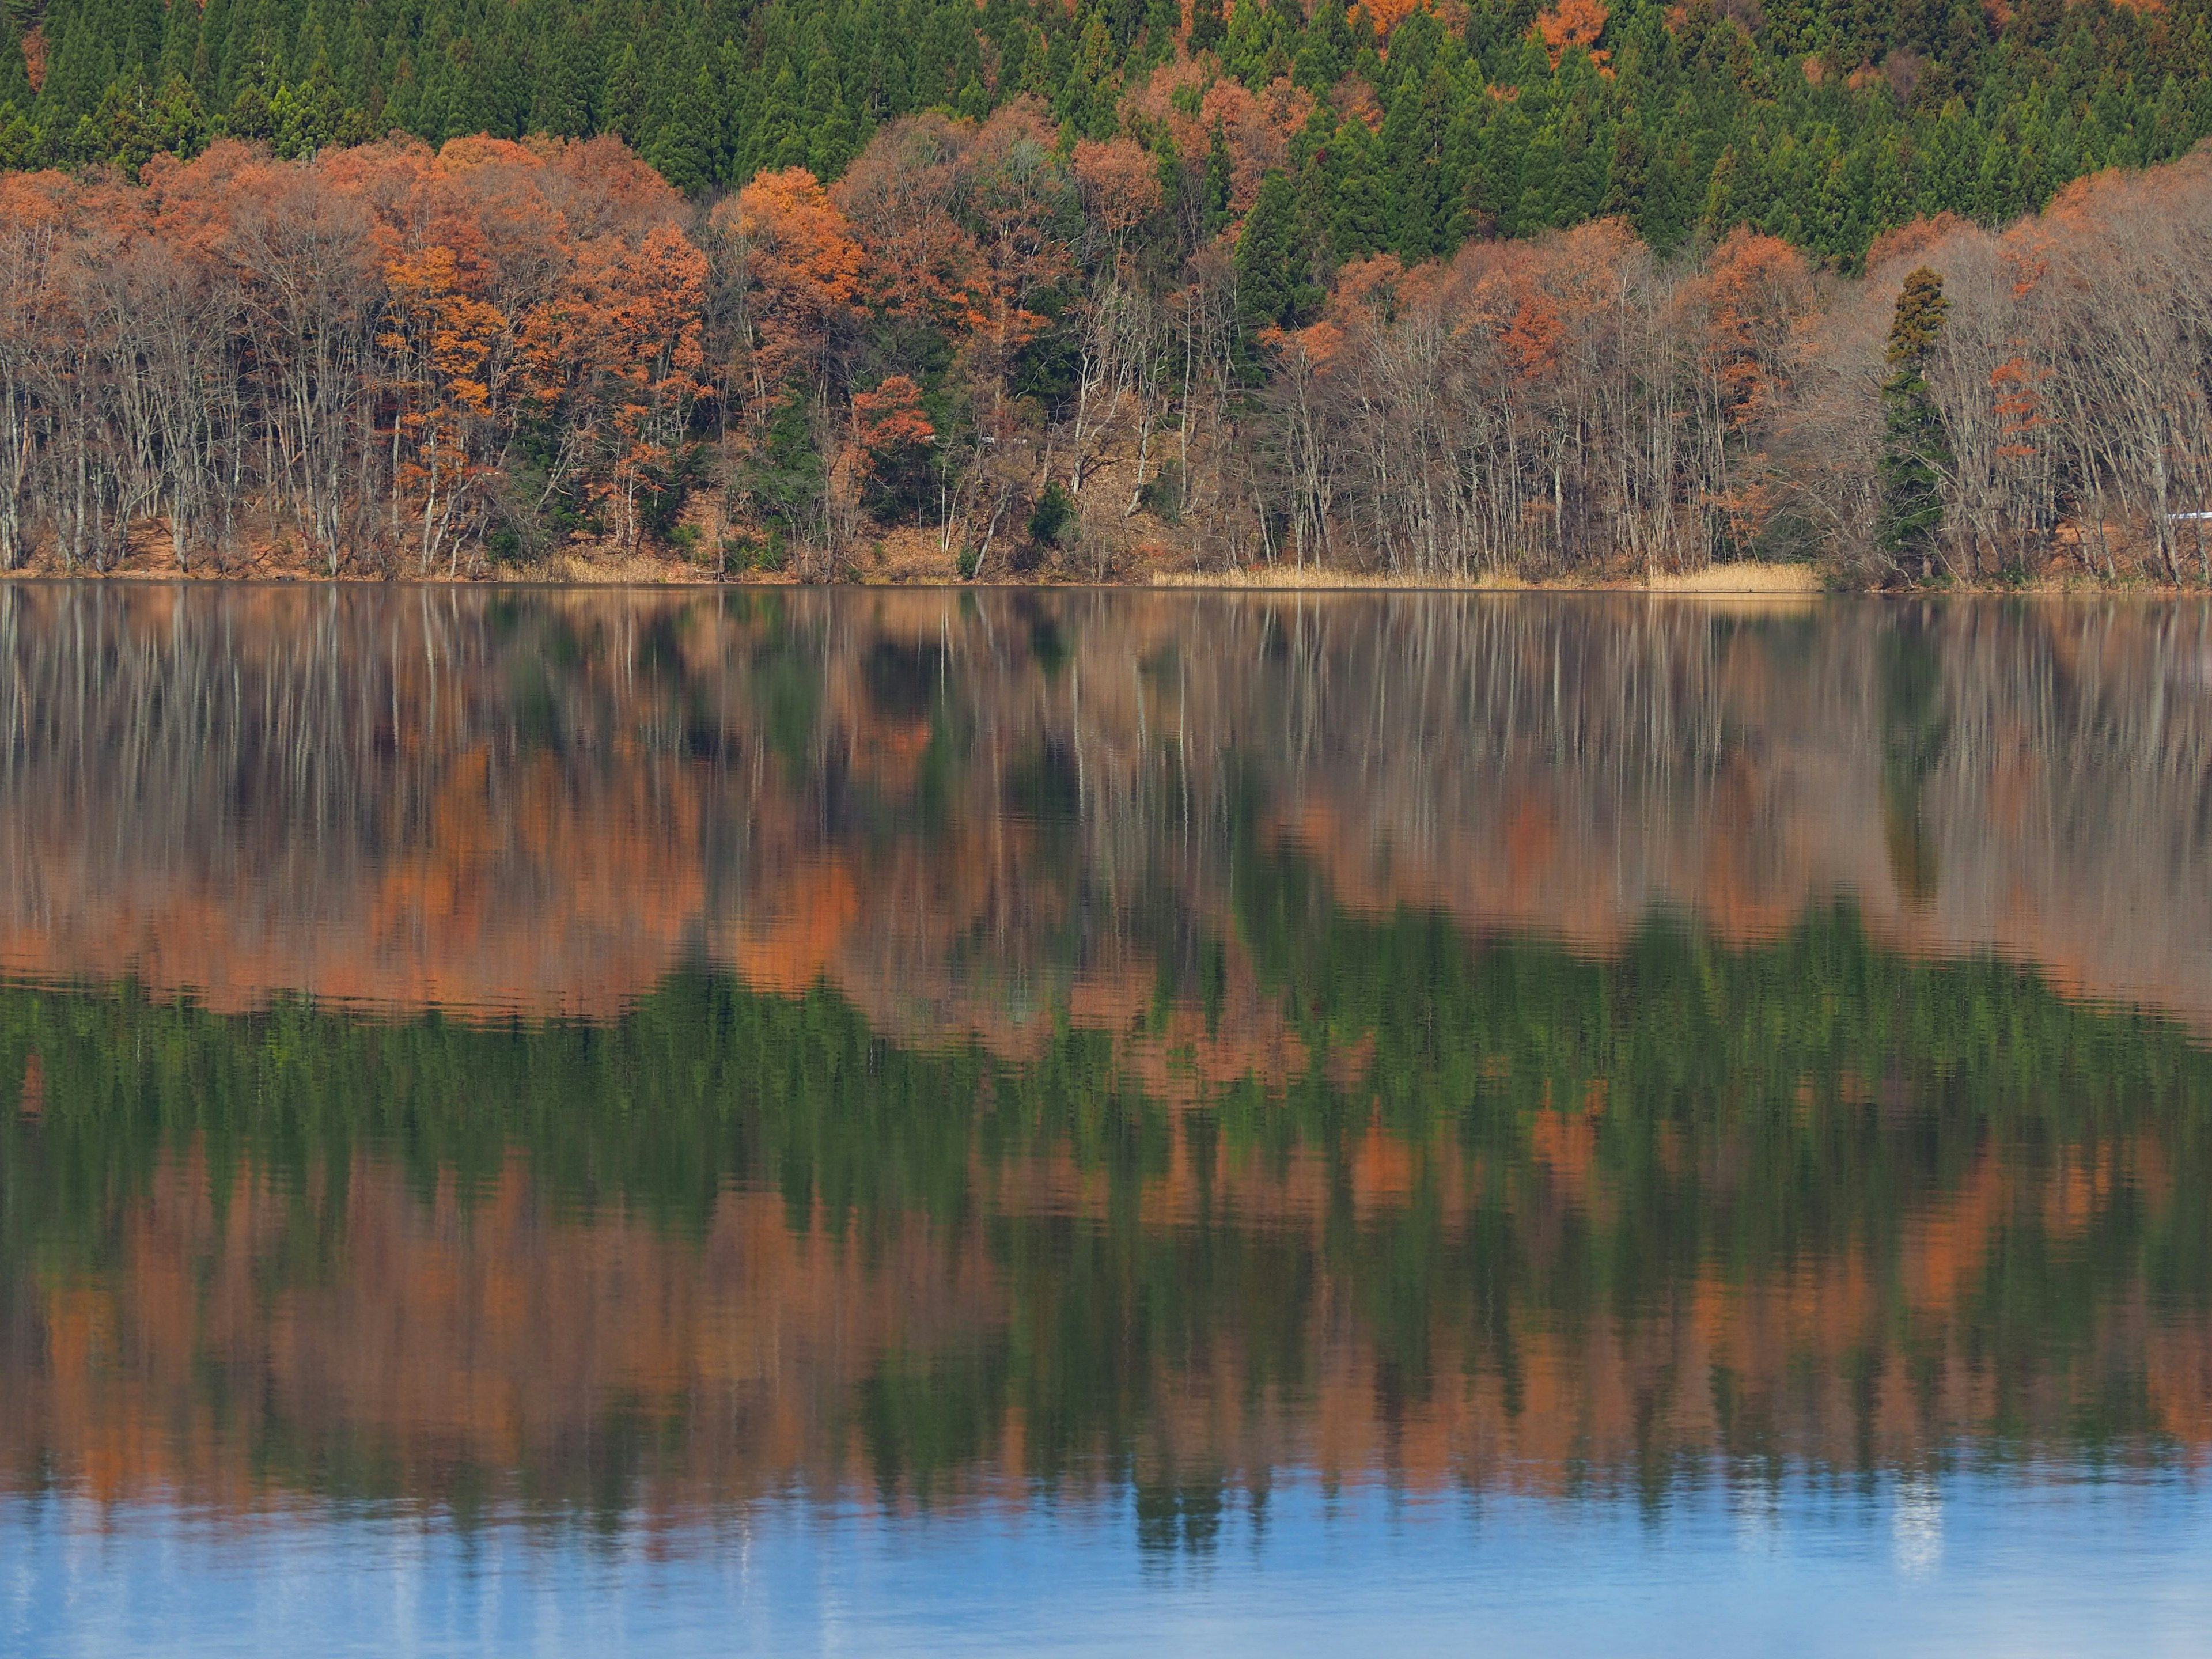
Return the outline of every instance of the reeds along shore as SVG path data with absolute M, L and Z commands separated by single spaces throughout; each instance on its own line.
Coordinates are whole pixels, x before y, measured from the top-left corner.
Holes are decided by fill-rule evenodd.
M 1064 144 L 1038 109 L 1017 102 L 978 124 L 921 115 L 886 126 L 831 189 L 798 167 L 763 173 L 710 209 L 686 201 L 616 140 L 371 144 L 291 162 L 226 141 L 189 162 L 156 156 L 137 181 L 35 173 L 0 177 L 0 568 L 28 572 L 638 579 L 1652 582 L 1747 562 L 1809 565 L 1832 583 L 2204 582 L 2212 567 L 2197 511 L 2212 499 L 2212 157 L 2083 180 L 2008 230 L 1924 221 L 1878 240 L 1859 278 L 1821 272 L 1782 241 L 1741 227 L 1662 258 L 1613 220 L 1408 267 L 1389 255 L 1307 270 L 1269 219 L 1276 174 L 1262 174 L 1238 227 L 1208 238 L 1181 223 L 1143 152 L 1125 140 Z

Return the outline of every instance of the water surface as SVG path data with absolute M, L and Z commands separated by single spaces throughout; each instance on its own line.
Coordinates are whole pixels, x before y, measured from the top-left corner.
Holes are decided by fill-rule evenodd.
M 0 586 L 0 1647 L 10 1651 L 1173 1650 L 1823 1651 L 2189 1651 L 2212 1622 L 2212 619 L 2202 606 L 961 592 L 717 593 Z

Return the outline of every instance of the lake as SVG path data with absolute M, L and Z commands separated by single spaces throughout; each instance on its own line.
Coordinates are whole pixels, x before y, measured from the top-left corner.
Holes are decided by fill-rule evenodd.
M 612 1652 L 2201 1652 L 2212 1610 L 2212 607 L 2194 604 L 978 590 L 660 591 L 0 584 L 0 1649 L 11 1654 Z

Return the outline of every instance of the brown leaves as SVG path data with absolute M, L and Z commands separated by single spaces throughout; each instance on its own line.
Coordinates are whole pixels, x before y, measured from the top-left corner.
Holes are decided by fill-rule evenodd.
M 1789 356 L 1796 331 L 1813 306 L 1810 275 L 1802 255 L 1778 240 L 1740 226 L 1711 253 L 1690 301 L 1704 313 L 1702 360 L 1729 428 L 1742 431 L 1764 416 L 1787 385 Z
M 1130 140 L 1119 138 L 1105 143 L 1085 139 L 1076 144 L 1073 159 L 1074 173 L 1083 193 L 1086 213 L 1111 234 L 1121 234 L 1141 224 L 1159 209 L 1161 200 L 1158 169 L 1152 158 Z
M 1568 47 L 1591 49 L 1601 33 L 1609 15 L 1603 0 L 1559 0 L 1555 9 L 1538 15 L 1534 26 L 1546 47 L 1552 68 L 1556 71 Z M 1603 65 L 1607 54 L 1594 50 L 1589 52 L 1593 61 Z

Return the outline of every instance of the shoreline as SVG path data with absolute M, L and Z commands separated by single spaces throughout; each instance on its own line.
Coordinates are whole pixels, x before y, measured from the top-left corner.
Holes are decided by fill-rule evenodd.
M 1883 587 L 1812 565 L 1746 562 L 1644 578 L 1615 575 L 1527 577 L 1494 574 L 1465 580 L 1336 570 L 1243 568 L 1227 571 L 1158 573 L 1132 580 L 1065 580 L 1042 574 L 1031 580 L 849 580 L 820 582 L 750 572 L 725 578 L 665 562 L 637 560 L 604 571 L 528 569 L 485 575 L 329 574 L 282 568 L 216 573 L 137 568 L 101 571 L 21 570 L 0 572 L 0 585 L 106 583 L 128 586 L 333 586 L 441 588 L 630 589 L 776 591 L 811 586 L 873 591 L 1111 590 L 1145 592 L 1569 594 L 1661 597 L 1787 603 L 1846 597 L 2171 600 L 2212 597 L 2203 590 L 2136 581 L 2102 582 L 2077 579 L 2059 582 Z
M 247 568 L 215 571 L 132 563 L 102 571 L 39 568 L 0 571 L 0 584 L 93 582 L 149 586 L 296 586 L 592 589 L 774 590 L 819 586 L 876 590 L 1109 589 L 1157 592 L 1520 593 L 1641 595 L 1790 604 L 1829 597 L 2077 599 L 2171 600 L 2209 596 L 2205 590 L 2132 580 L 2106 582 L 2072 573 L 2060 580 L 1887 587 L 1820 564 L 1747 561 L 1645 576 L 1615 572 L 1529 577 L 1498 572 L 1463 578 L 1307 567 L 1246 567 L 1220 571 L 1153 570 L 1124 579 L 1086 580 L 1039 571 L 1022 579 L 961 580 L 929 570 L 852 571 L 843 580 L 812 583 L 786 574 L 748 571 L 724 575 L 677 559 L 639 555 L 602 559 L 573 556 L 487 574 L 327 573 L 295 564 L 257 562 Z

